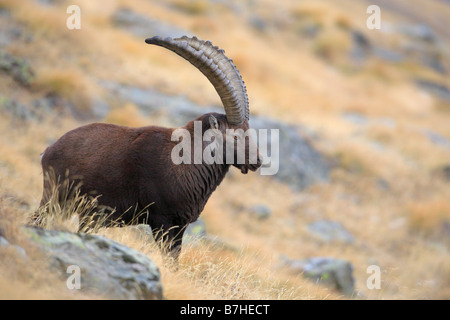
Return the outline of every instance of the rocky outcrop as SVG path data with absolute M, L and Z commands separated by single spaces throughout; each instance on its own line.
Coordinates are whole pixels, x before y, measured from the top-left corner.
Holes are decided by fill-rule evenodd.
M 313 257 L 305 259 L 296 260 L 292 260 L 286 257 L 282 257 L 282 266 L 288 269 L 290 272 L 302 274 L 304 277 L 329 288 L 341 292 L 347 296 L 351 296 L 355 290 L 355 281 L 353 275 L 353 267 L 351 263 L 345 260 L 326 257 Z
M 339 223 L 335 221 L 329 220 L 319 220 L 314 222 L 307 224 L 307 229 L 310 234 L 314 237 L 323 242 L 328 243 L 338 243 L 351 244 L 354 242 L 354 238 L 344 226 Z
M 18 83 L 23 86 L 28 87 L 31 85 L 35 77 L 34 72 L 29 64 L 26 59 L 12 55 L 4 51 L 0 51 L 0 71 L 10 76 Z
M 155 263 L 144 254 L 99 235 L 84 234 L 42 229 L 34 227 L 28 227 L 23 230 L 29 237 L 48 257 L 51 267 L 62 275 L 61 277 L 68 279 L 71 274 L 71 270 L 79 270 L 80 280 L 79 290 L 95 294 L 110 299 L 147 299 L 152 300 L 163 299 L 163 291 L 159 271 Z

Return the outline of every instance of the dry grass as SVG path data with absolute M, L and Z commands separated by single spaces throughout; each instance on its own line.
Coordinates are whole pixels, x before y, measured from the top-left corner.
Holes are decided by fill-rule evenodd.
M 142 116 L 139 111 L 137 106 L 129 102 L 121 107 L 114 109 L 109 113 L 105 119 L 105 122 L 120 125 L 132 127 L 139 127 L 143 126 L 148 125 L 148 119 Z
M 444 236 L 447 231 L 445 229 L 450 227 L 450 204 L 447 197 L 437 197 L 430 200 L 412 203 L 407 206 L 405 214 L 407 218 L 409 226 L 412 230 L 414 232 L 428 236 L 437 236 L 439 237 Z
M 66 69 L 44 68 L 40 70 L 33 84 L 33 88 L 47 95 L 55 95 L 63 97 L 74 106 L 79 114 L 88 114 L 91 106 L 91 99 L 90 88 L 92 87 L 84 75 L 78 69 Z

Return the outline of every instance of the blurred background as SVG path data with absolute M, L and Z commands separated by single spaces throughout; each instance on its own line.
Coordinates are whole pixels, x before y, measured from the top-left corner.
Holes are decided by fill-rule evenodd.
M 168 298 L 332 299 L 337 298 L 402 299 L 450 299 L 450 51 L 450 2 L 443 0 L 305 0 L 301 1 L 247 0 L 140 0 L 128 1 L 0 0 L 0 200 L 1 204 L 0 225 L 22 223 L 25 216 L 38 207 L 42 191 L 42 175 L 39 157 L 48 145 L 73 128 L 92 122 L 105 122 L 131 126 L 157 125 L 179 126 L 201 114 L 222 108 L 216 92 L 206 78 L 186 61 L 164 49 L 144 44 L 146 37 L 195 35 L 224 49 L 242 74 L 249 94 L 251 121 L 254 128 L 276 128 L 280 130 L 280 168 L 276 176 L 242 175 L 234 167 L 207 204 L 200 221 L 203 237 L 222 244 L 221 248 L 196 246 L 186 250 L 182 258 L 182 273 L 172 274 L 167 269 L 163 283 Z M 3 297 L 20 297 L 24 292 L 13 289 L 22 286 L 39 298 L 41 293 L 28 288 L 45 280 L 25 267 L 17 268 L 14 260 L 4 260 L 0 268 L 0 283 L 4 285 Z M 72 3 L 80 6 L 81 29 L 70 29 L 65 25 L 71 14 L 65 11 Z M 380 7 L 381 29 L 368 29 L 367 22 L 373 13 L 366 13 L 370 4 Z M 213 270 L 225 279 L 221 286 L 202 280 L 214 265 L 224 265 L 228 268 Z M 370 288 L 368 266 L 379 266 L 381 284 L 379 288 Z M 345 279 L 326 281 L 330 274 L 320 268 L 344 266 Z M 113 237 L 132 247 L 135 242 L 116 233 Z M 58 297 L 59 289 L 54 289 L 47 297 Z M 231 270 L 246 269 L 246 277 Z M 306 270 L 319 276 L 308 278 Z

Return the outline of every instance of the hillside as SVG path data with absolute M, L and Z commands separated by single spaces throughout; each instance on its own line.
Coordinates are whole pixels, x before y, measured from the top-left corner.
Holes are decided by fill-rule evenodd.
M 207 79 L 187 62 L 163 49 L 146 45 L 143 39 L 155 35 L 168 36 L 195 35 L 223 48 L 241 72 L 249 94 L 251 120 L 255 126 L 280 128 L 280 170 L 277 176 L 262 176 L 257 173 L 242 174 L 234 167 L 212 196 L 201 216 L 208 236 L 183 248 L 178 272 L 166 266 L 157 250 L 128 228 L 101 230 L 101 234 L 140 251 L 156 261 L 161 271 L 164 296 L 169 299 L 450 299 L 450 294 L 450 80 L 450 3 L 442 0 L 304 1 L 137 0 L 75 1 L 81 11 L 81 29 L 70 30 L 66 27 L 68 0 L 0 0 L 0 235 L 24 248 L 33 263 L 24 263 L 10 247 L 0 245 L 0 298 L 67 298 L 86 299 L 103 297 L 81 292 L 67 292 L 63 279 L 53 276 L 41 262 L 45 260 L 21 233 L 20 227 L 38 207 L 42 193 L 42 173 L 39 158 L 44 149 L 69 130 L 91 122 L 105 122 L 131 126 L 157 125 L 177 126 L 205 112 L 222 108 L 216 92 Z M 318 257 L 336 258 L 351 264 L 355 292 L 347 294 L 325 281 L 312 282 L 295 262 Z M 367 6 L 377 4 L 381 10 L 381 29 L 367 29 Z M 377 289 L 368 288 L 369 265 L 381 269 L 381 287 Z M 74 230 L 73 226 L 60 222 L 55 228 Z

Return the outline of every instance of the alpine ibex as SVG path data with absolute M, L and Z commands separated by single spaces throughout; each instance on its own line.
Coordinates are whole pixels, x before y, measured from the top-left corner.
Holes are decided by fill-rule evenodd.
M 178 54 L 199 69 L 211 82 L 221 98 L 226 114 L 210 113 L 201 116 L 182 127 L 194 138 L 195 127 L 201 128 L 202 134 L 211 129 L 215 138 L 208 142 L 203 140 L 201 146 L 203 152 L 213 141 L 222 139 L 222 149 L 214 152 L 223 153 L 222 159 L 231 159 L 225 155 L 227 149 L 226 145 L 234 147 L 234 154 L 238 154 L 238 145 L 245 147 L 245 159 L 239 163 L 236 156 L 232 157 L 232 163 L 226 161 L 174 164 L 171 154 L 177 143 L 173 138 L 174 129 L 153 126 L 133 128 L 101 123 L 96 123 L 80 127 L 67 133 L 46 149 L 41 158 L 44 175 L 53 170 L 55 178 L 60 179 L 68 175 L 69 180 L 79 183 L 81 193 L 98 197 L 98 204 L 113 209 L 109 221 L 120 220 L 126 224 L 135 223 L 149 223 L 157 239 L 163 235 L 169 244 L 169 252 L 176 258 L 180 252 L 184 226 L 197 220 L 211 194 L 221 182 L 232 164 L 246 174 L 248 170 L 255 171 L 262 165 L 257 147 L 255 161 L 250 161 L 250 149 L 257 144 L 247 135 L 241 134 L 249 129 L 249 110 L 246 88 L 239 72 L 231 60 L 225 56 L 224 51 L 206 41 L 184 36 L 176 39 L 155 37 L 146 39 L 146 43 L 164 47 Z M 51 191 L 51 181 L 44 179 L 44 189 L 41 206 L 45 205 L 49 199 Z M 133 214 L 142 210 L 147 213 L 135 220 Z

